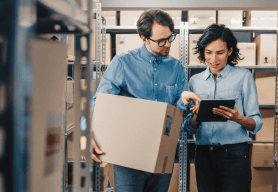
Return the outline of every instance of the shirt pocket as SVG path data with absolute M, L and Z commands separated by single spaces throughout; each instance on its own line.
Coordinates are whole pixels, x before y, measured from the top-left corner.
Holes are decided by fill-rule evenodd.
M 242 108 L 242 105 L 240 105 L 241 97 L 241 92 L 237 90 L 224 90 L 226 91 L 219 92 L 217 98 L 220 99 L 231 99 L 235 100 L 235 105 L 237 109 Z
M 176 100 L 177 89 L 176 85 L 174 86 L 166 86 L 166 102 L 170 104 L 174 104 L 175 98 Z

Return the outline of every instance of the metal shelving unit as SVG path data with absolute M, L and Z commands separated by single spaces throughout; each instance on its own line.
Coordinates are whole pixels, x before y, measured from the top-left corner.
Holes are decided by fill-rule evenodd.
M 91 13 L 92 1 L 88 1 L 89 11 L 85 12 L 77 5 L 75 1 L 33 0 L 9 0 L 0 2 L 0 25 L 5 27 L 0 27 L 0 94 L 2 100 L 0 106 L 0 133 L 1 137 L 0 154 L 0 161 L 2 165 L 0 169 L 0 191 L 23 192 L 30 190 L 28 184 L 30 181 L 28 175 L 28 170 L 33 168 L 29 161 L 29 144 L 31 125 L 31 111 L 33 93 L 32 88 L 34 84 L 32 74 L 32 67 L 28 53 L 30 52 L 28 44 L 35 34 L 52 33 L 59 33 L 76 34 L 76 41 L 80 41 L 80 39 L 86 39 L 87 49 L 84 49 L 82 42 L 76 45 L 75 76 L 75 80 L 79 81 L 80 77 L 80 60 L 83 55 L 90 61 L 90 34 L 92 33 L 91 24 Z M 91 140 L 90 107 L 82 110 L 78 107 L 75 107 L 75 141 L 75 159 L 76 165 L 74 177 L 74 184 L 75 191 L 92 191 L 91 178 L 92 171 L 91 152 Z M 77 82 L 75 88 L 75 106 L 80 106 L 81 97 L 90 102 L 92 96 L 91 81 L 87 81 L 88 90 L 81 90 Z M 80 139 L 87 139 L 85 149 L 81 150 L 78 144 Z M 86 170 L 79 163 L 81 156 L 86 158 Z M 92 66 L 86 68 L 87 79 L 91 79 L 90 70 Z M 81 116 L 87 119 L 84 125 L 79 126 Z M 87 101 L 87 106 L 91 106 Z M 65 191 L 65 185 L 62 190 Z

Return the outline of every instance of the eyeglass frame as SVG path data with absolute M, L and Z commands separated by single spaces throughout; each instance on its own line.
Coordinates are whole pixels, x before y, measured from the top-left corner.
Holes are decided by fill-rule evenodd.
M 176 33 L 172 33 L 167 39 L 165 39 L 157 41 L 154 40 L 149 37 L 148 39 L 158 44 L 159 47 L 161 47 L 165 46 L 166 42 L 169 41 L 167 42 L 171 43 L 175 40 L 176 36 Z M 161 42 L 164 41 L 164 44 L 161 46 L 159 46 L 160 41 Z M 170 42 L 169 40 L 173 35 L 174 37 L 174 39 Z

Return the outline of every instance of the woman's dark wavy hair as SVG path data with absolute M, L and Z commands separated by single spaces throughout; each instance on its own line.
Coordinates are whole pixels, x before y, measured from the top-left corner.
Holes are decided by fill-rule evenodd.
M 143 35 L 146 38 L 150 38 L 152 35 L 152 26 L 154 22 L 156 22 L 161 25 L 164 26 L 168 26 L 173 33 L 174 29 L 174 23 L 170 15 L 164 11 L 160 9 L 148 9 L 142 13 L 137 22 L 137 31 L 140 37 Z
M 206 46 L 213 41 L 220 39 L 224 42 L 226 42 L 228 50 L 230 50 L 230 48 L 234 48 L 232 53 L 228 58 L 227 64 L 229 64 L 233 66 L 237 64 L 238 60 L 242 60 L 244 58 L 240 58 L 239 55 L 240 55 L 239 50 L 237 47 L 237 41 L 232 32 L 229 28 L 225 27 L 225 25 L 220 25 L 212 24 L 206 28 L 203 34 L 199 39 L 195 48 L 194 47 L 195 51 L 194 54 L 198 54 L 198 59 L 203 63 L 205 63 L 205 59 L 204 52 Z

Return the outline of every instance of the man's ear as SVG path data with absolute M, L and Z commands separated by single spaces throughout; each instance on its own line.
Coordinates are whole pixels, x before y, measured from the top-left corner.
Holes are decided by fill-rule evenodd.
M 148 39 L 146 38 L 142 35 L 141 34 L 141 38 L 144 44 L 147 44 L 148 43 Z

